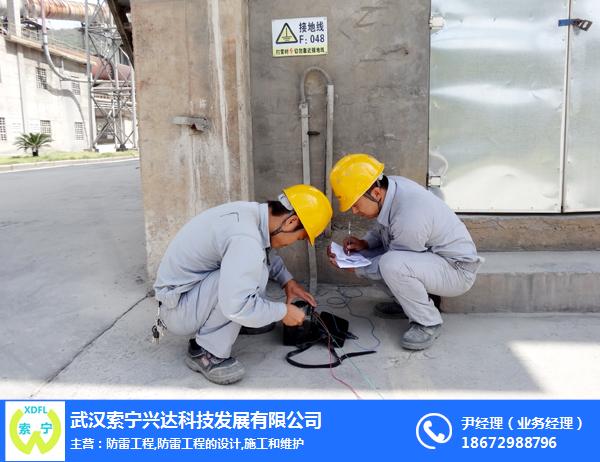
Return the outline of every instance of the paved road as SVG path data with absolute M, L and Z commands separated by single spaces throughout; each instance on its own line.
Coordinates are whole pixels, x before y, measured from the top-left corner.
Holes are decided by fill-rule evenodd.
M 0 342 L 0 396 L 13 395 L 28 396 L 63 369 L 85 346 L 113 324 L 115 320 L 144 296 L 148 290 L 145 269 L 144 231 L 140 183 L 139 162 L 134 160 L 116 163 L 61 168 L 0 175 L 0 311 L 2 320 Z

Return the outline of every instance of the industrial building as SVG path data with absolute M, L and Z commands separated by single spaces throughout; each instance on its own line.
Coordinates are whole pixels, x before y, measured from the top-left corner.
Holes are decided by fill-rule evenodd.
M 61 1 L 47 2 L 40 0 L 9 0 L 0 2 L 0 16 L 6 18 L 0 28 L 0 95 L 0 155 L 15 154 L 14 140 L 23 133 L 36 132 L 46 133 L 53 138 L 49 150 L 70 151 L 109 149 L 118 150 L 136 147 L 135 98 L 131 68 L 125 54 L 121 51 L 119 34 L 111 25 L 112 20 L 105 2 L 89 2 L 87 14 L 83 3 Z M 44 47 L 44 34 L 43 25 L 46 17 L 83 22 L 88 18 L 89 26 L 79 28 L 80 44 L 66 43 L 53 36 L 47 40 L 47 53 Z

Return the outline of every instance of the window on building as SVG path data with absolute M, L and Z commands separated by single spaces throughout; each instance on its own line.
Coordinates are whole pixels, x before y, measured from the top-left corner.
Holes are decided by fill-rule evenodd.
M 75 122 L 75 140 L 84 140 L 84 126 L 82 122 Z
M 40 120 L 40 132 L 47 135 L 52 136 L 51 124 L 51 120 Z
M 13 134 L 20 134 L 24 131 L 23 130 L 21 122 L 12 122 L 10 127 Z
M 7 137 L 6 122 L 4 117 L 0 117 L 0 141 L 7 141 Z
M 81 93 L 80 88 L 80 84 L 79 82 L 71 81 L 71 89 L 72 93 L 76 95 L 80 95 Z
M 40 67 L 36 68 L 36 82 L 37 88 L 48 89 L 46 70 Z

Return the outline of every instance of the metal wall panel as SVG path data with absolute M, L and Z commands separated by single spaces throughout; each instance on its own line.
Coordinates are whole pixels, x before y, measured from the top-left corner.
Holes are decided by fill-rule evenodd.
M 561 179 L 562 173 L 561 144 L 563 128 L 564 85 L 568 28 L 556 26 L 558 19 L 568 17 L 568 4 L 566 0 L 432 0 L 432 16 L 443 16 L 446 25 L 431 36 L 430 110 L 430 174 L 442 176 L 442 186 L 437 191 L 454 210 L 478 212 L 559 212 L 561 208 Z
M 570 46 L 569 81 L 568 87 L 569 99 L 567 115 L 566 152 L 565 162 L 564 211 L 600 211 L 600 181 L 598 177 L 600 170 L 600 0 L 573 0 L 571 17 L 593 20 L 593 25 L 587 32 L 571 27 Z

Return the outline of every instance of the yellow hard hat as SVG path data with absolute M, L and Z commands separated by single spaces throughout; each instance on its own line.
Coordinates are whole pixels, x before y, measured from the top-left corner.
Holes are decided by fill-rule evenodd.
M 346 155 L 336 163 L 331 172 L 330 177 L 331 186 L 340 204 L 340 211 L 344 212 L 351 208 L 356 201 L 373 185 L 383 172 L 384 168 L 384 164 L 380 162 L 369 154 L 359 153 Z
M 333 214 L 332 208 L 330 202 L 324 194 L 316 188 L 310 185 L 300 184 L 283 189 L 283 192 L 289 201 L 307 233 L 312 246 L 316 238 L 324 231 L 331 219 Z

